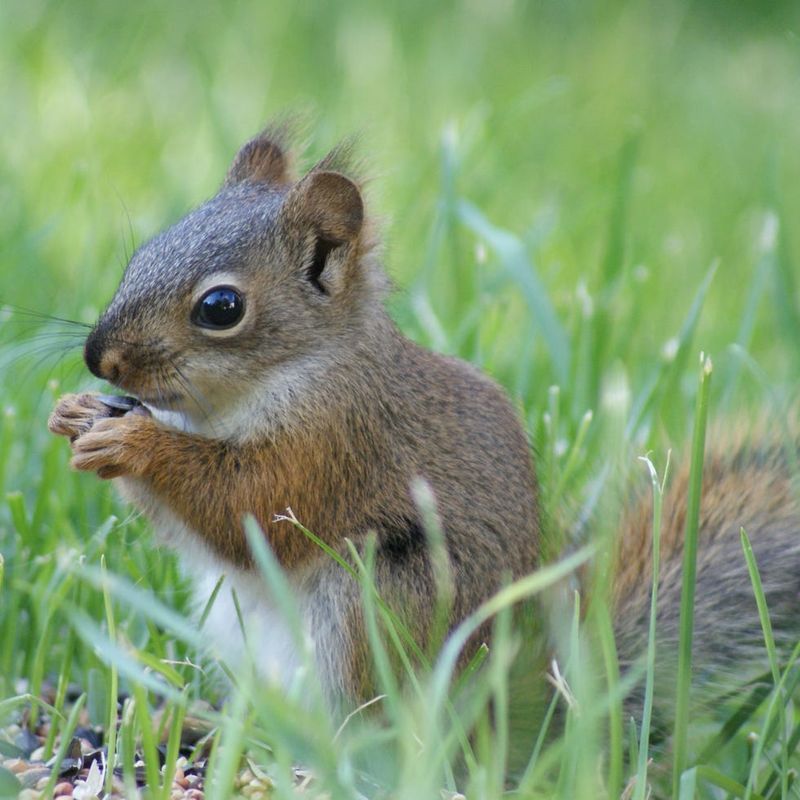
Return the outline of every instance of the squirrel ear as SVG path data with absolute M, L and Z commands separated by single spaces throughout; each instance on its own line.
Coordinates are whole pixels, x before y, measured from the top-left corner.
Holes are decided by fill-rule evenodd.
M 364 219 L 364 206 L 360 191 L 354 182 L 339 172 L 322 170 L 310 172 L 291 189 L 284 206 L 285 213 L 290 220 L 311 224 L 322 238 L 341 244 L 355 239 L 361 231 Z
M 279 185 L 287 185 L 290 181 L 288 160 L 283 145 L 277 140 L 272 132 L 268 130 L 246 143 L 238 152 L 227 174 L 223 186 L 229 187 L 244 181 L 249 181 Z

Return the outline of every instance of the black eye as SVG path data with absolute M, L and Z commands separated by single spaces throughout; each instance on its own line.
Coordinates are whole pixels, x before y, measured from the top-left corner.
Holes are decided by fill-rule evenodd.
M 203 295 L 194 307 L 191 317 L 193 323 L 201 327 L 213 329 L 224 329 L 232 327 L 241 320 L 244 314 L 244 300 L 237 290 L 230 287 L 213 287 Z

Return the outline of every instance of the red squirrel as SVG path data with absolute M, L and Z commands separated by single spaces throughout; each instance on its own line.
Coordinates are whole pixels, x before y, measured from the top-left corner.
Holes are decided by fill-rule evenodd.
M 382 598 L 395 609 L 419 643 L 429 638 L 436 587 L 423 523 L 410 489 L 422 477 L 434 491 L 455 591 L 448 623 L 455 625 L 506 581 L 521 577 L 536 568 L 538 547 L 537 491 L 529 443 L 516 412 L 500 388 L 466 362 L 427 351 L 401 335 L 383 307 L 388 284 L 358 183 L 345 175 L 342 153 L 336 151 L 298 180 L 292 179 L 286 145 L 274 130 L 243 145 L 217 195 L 135 252 L 114 297 L 85 341 L 85 361 L 91 372 L 139 399 L 141 405 L 122 415 L 91 394 L 63 396 L 50 418 L 50 430 L 71 438 L 72 466 L 115 481 L 123 495 L 149 517 L 160 541 L 177 546 L 208 590 L 224 572 L 240 600 L 263 674 L 287 683 L 299 663 L 292 636 L 266 593 L 252 559 L 241 521 L 253 514 L 296 594 L 324 692 L 331 699 L 363 700 L 374 692 L 358 583 L 297 528 L 275 518 L 290 508 L 302 524 L 347 558 L 346 537 L 360 548 L 371 531 L 376 535 L 375 583 Z M 228 655 L 239 630 L 228 593 L 206 622 L 221 651 Z

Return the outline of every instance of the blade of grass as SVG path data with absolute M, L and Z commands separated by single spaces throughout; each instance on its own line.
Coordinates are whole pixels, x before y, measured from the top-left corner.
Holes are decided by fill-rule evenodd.
M 768 685 L 757 685 L 735 710 L 701 752 L 698 758 L 698 764 L 711 760 L 718 751 L 734 738 L 747 720 L 751 718 L 770 693 L 772 687 Z
M 575 790 L 581 785 L 580 774 L 581 756 L 586 752 L 581 750 L 586 743 L 582 734 L 586 731 L 582 718 L 584 709 L 579 709 L 573 693 L 572 700 L 568 700 L 565 728 L 565 739 L 566 747 L 560 766 L 557 783 L 557 796 L 563 800 L 570 800 L 578 795 Z M 580 626 L 581 622 L 580 595 L 576 590 L 573 594 L 574 605 L 568 641 L 567 664 L 565 672 L 566 677 L 573 678 L 577 682 L 581 681 L 583 668 L 582 647 Z M 574 691 L 575 687 L 569 687 Z
M 607 244 L 601 267 L 601 282 L 595 310 L 590 319 L 592 330 L 588 340 L 593 350 L 587 362 L 591 370 L 588 383 L 589 396 L 585 401 L 590 403 L 597 397 L 603 371 L 613 357 L 611 332 L 616 328 L 611 318 L 614 300 L 619 290 L 621 276 L 625 262 L 625 241 L 633 176 L 638 153 L 640 136 L 637 130 L 627 138 L 620 150 L 612 207 L 609 222 Z
M 73 705 L 68 718 L 61 732 L 61 739 L 60 744 L 51 768 L 51 772 L 48 781 L 41 794 L 42 797 L 52 797 L 55 785 L 59 777 L 60 769 L 61 764 L 66 756 L 81 715 L 81 713 L 86 702 L 86 693 L 80 695 Z
M 20 707 L 28 704 L 30 705 L 35 703 L 47 710 L 52 715 L 57 718 L 63 718 L 61 712 L 55 707 L 50 705 L 44 701 L 30 693 L 24 693 L 19 695 L 0 701 L 0 720 L 4 719 Z
M 118 701 L 118 672 L 113 662 L 110 662 L 109 669 L 108 718 L 106 732 L 107 760 L 108 767 L 105 773 L 105 791 L 110 794 L 113 788 L 113 770 L 116 760 L 117 705 Z M 108 581 L 103 581 L 103 595 L 108 635 L 112 642 L 116 642 L 116 626 L 112 603 L 108 587 Z M 101 556 L 100 565 L 101 573 L 106 574 L 105 556 Z
M 663 495 L 669 471 L 671 453 L 668 453 L 663 479 L 660 483 L 655 467 L 648 457 L 639 457 L 649 469 L 653 495 L 652 538 L 652 558 L 651 601 L 646 662 L 645 694 L 638 751 L 638 759 L 636 763 L 636 783 L 632 800 L 645 800 L 646 795 L 650 732 L 655 678 L 657 604 L 660 567 L 660 542 Z
M 645 383 L 645 389 L 638 394 L 631 410 L 627 431 L 628 437 L 633 438 L 657 403 L 660 408 L 664 412 L 667 403 L 680 394 L 680 383 L 685 373 L 694 336 L 707 295 L 719 263 L 716 259 L 709 268 L 695 295 L 691 306 L 674 341 L 674 354 L 671 359 L 659 365 Z
M 559 695 L 554 692 L 541 723 L 540 729 L 529 760 L 521 779 L 519 783 L 519 792 L 522 797 L 525 797 L 532 792 L 541 753 L 546 741 L 559 701 Z
M 424 644 L 428 652 L 432 654 L 438 652 L 447 633 L 455 596 L 455 586 L 449 557 L 447 552 L 443 530 L 432 488 L 425 480 L 418 478 L 411 485 L 411 496 L 420 514 L 427 542 L 436 593 L 433 617 L 428 640 Z
M 761 793 L 764 797 L 770 797 L 779 781 L 782 781 L 784 769 L 781 765 L 775 765 L 767 779 L 765 781 Z M 788 740 L 786 748 L 789 754 L 794 754 L 800 744 L 800 722 L 794 728 L 791 735 Z M 787 787 L 787 791 L 791 784 L 793 772 L 789 771 Z M 787 686 L 786 696 L 792 697 L 792 691 L 791 686 Z
M 773 296 L 775 319 L 779 326 L 780 335 L 787 341 L 793 343 L 789 350 L 797 355 L 800 345 L 800 311 L 797 304 L 797 291 L 795 273 L 790 251 L 790 245 L 785 218 L 782 208 L 782 202 L 776 202 L 778 226 L 778 243 L 772 263 L 774 292 Z
M 99 626 L 83 610 L 73 607 L 67 607 L 68 618 L 79 637 L 91 647 L 106 664 L 114 663 L 119 673 L 135 683 L 140 683 L 155 693 L 172 700 L 176 700 L 181 696 L 168 681 L 176 677 L 181 680 L 176 671 L 167 665 L 158 664 L 156 671 L 164 680 L 158 680 L 143 669 L 137 658 L 124 650 L 117 644 L 113 642 L 101 631 Z M 182 687 L 182 681 L 178 685 Z
M 214 758 L 209 770 L 208 788 L 205 795 L 211 800 L 226 800 L 232 796 L 234 789 L 234 783 L 239 766 L 243 756 L 245 732 L 248 719 L 248 704 L 245 691 L 240 689 L 234 695 L 229 712 L 225 716 L 225 721 L 220 732 L 219 744 L 214 753 Z M 165 797 L 169 798 L 169 791 L 165 789 Z M 253 687 L 247 687 L 251 692 Z
M 486 622 L 497 614 L 500 610 L 533 596 L 554 585 L 568 576 L 573 574 L 578 567 L 588 561 L 595 554 L 595 547 L 587 544 L 555 564 L 545 566 L 533 573 L 503 588 L 481 605 L 456 627 L 448 639 L 435 666 L 431 682 L 432 696 L 434 700 L 445 695 L 461 651 L 471 636 Z
M 770 211 L 765 216 L 759 236 L 759 248 L 760 254 L 756 262 L 751 283 L 747 293 L 734 346 L 746 352 L 750 349 L 759 307 L 765 292 L 767 278 L 776 257 L 776 249 L 778 225 L 777 215 Z M 735 395 L 741 371 L 741 359 L 733 358 L 726 375 L 723 403 L 727 405 Z
M 286 521 L 292 524 L 347 572 L 360 584 L 362 574 L 343 558 L 343 556 L 298 521 L 291 510 L 287 508 L 287 513 L 283 515 L 276 515 L 276 521 Z M 428 664 L 428 660 L 419 645 L 403 623 L 382 600 L 378 595 L 376 601 L 384 614 L 391 617 L 393 629 L 397 631 L 402 638 L 404 646 L 408 648 L 420 664 Z M 353 548 L 349 544 L 348 551 L 353 555 Z M 356 551 L 355 558 L 359 558 Z
M 607 756 L 608 772 L 607 786 L 609 797 L 619 797 L 622 789 L 624 762 L 622 702 L 619 687 L 620 680 L 619 665 L 612 622 L 606 602 L 600 602 L 594 606 L 593 611 L 597 632 L 599 637 L 606 678 L 607 695 L 610 705 L 608 717 L 608 752 Z
M 532 315 L 532 319 L 539 329 L 546 343 L 547 353 L 560 384 L 566 385 L 570 369 L 570 341 L 557 315 L 546 290 L 527 252 L 524 242 L 510 232 L 492 224 L 478 207 L 462 199 L 459 204 L 459 215 L 464 224 L 485 241 L 496 252 L 502 267 L 520 289 Z
M 374 565 L 376 546 L 375 536 L 370 536 L 366 543 L 361 579 L 364 616 L 370 650 L 375 667 L 381 692 L 387 696 L 385 704 L 390 713 L 390 717 L 396 721 L 400 720 L 400 693 L 399 686 L 382 637 L 379 632 L 375 600 L 374 581 Z M 413 675 L 413 668 L 409 671 Z
M 123 783 L 125 787 L 126 796 L 135 798 L 137 793 L 136 784 L 135 754 L 136 744 L 135 721 L 136 717 L 135 698 L 127 698 L 123 705 L 121 718 L 120 733 Z M 113 765 L 109 765 L 109 769 L 113 769 Z
M 161 786 L 160 775 L 160 761 L 156 743 L 156 739 L 152 725 L 152 717 L 147 698 L 146 688 L 140 683 L 135 683 L 131 689 L 135 700 L 136 722 L 140 737 L 147 784 L 153 796 L 157 796 Z
M 741 798 L 747 797 L 746 788 L 740 783 L 728 777 L 712 767 L 705 765 L 699 765 L 693 769 L 697 776 L 707 782 L 723 790 L 730 796 Z M 763 796 L 753 793 L 748 796 L 753 800 L 765 800 Z
M 223 573 L 216 582 L 210 595 L 204 606 L 198 622 L 198 628 L 202 629 L 212 609 L 225 580 L 226 577 Z
M 763 587 L 753 549 L 745 530 L 741 527 L 740 532 L 741 542 L 756 602 L 774 686 L 777 694 L 781 679 L 777 651 Z M 786 798 L 788 791 L 788 755 L 786 738 L 785 709 L 784 702 L 778 703 L 779 723 L 778 728 L 781 738 L 781 797 Z M 752 798 L 759 767 L 758 759 L 754 757 L 752 761 L 744 798 Z M 758 742 L 763 747 L 764 743 Z
M 63 712 L 64 705 L 70 680 L 73 657 L 75 649 L 75 632 L 70 628 L 67 633 L 64 649 L 64 658 L 59 673 L 54 704 L 55 708 Z M 45 741 L 43 760 L 47 761 L 51 758 L 57 732 L 59 727 L 57 718 L 52 718 Z
M 489 665 L 487 681 L 491 689 L 491 705 L 494 734 L 492 742 L 489 777 L 490 795 L 500 797 L 504 787 L 509 747 L 509 672 L 513 658 L 511 640 L 511 608 L 507 607 L 500 612 L 495 621 L 492 639 L 492 658 Z
M 696 573 L 696 561 L 705 441 L 712 368 L 711 360 L 704 354 L 701 358 L 701 371 L 697 399 L 688 492 L 686 525 L 684 539 L 683 572 L 679 629 L 678 665 L 674 730 L 673 795 L 678 796 L 681 792 L 681 783 L 687 759 L 694 615 L 694 604 Z

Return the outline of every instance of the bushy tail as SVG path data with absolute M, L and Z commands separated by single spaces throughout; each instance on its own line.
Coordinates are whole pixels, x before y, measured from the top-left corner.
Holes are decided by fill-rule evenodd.
M 767 670 L 766 654 L 756 603 L 740 541 L 740 529 L 744 528 L 753 546 L 777 642 L 785 648 L 793 646 L 800 637 L 800 487 L 794 462 L 798 451 L 781 443 L 753 447 L 741 444 L 727 452 L 715 451 L 712 443 L 705 461 L 698 544 L 693 655 L 694 674 L 717 686 L 733 679 L 740 682 Z M 614 593 L 617 644 L 622 666 L 636 661 L 646 651 L 652 571 L 651 549 L 652 501 L 644 501 L 627 517 L 621 541 Z M 688 468 L 677 474 L 664 498 L 657 626 L 657 687 L 663 694 L 674 686 L 678 641 L 683 548 L 688 490 Z

